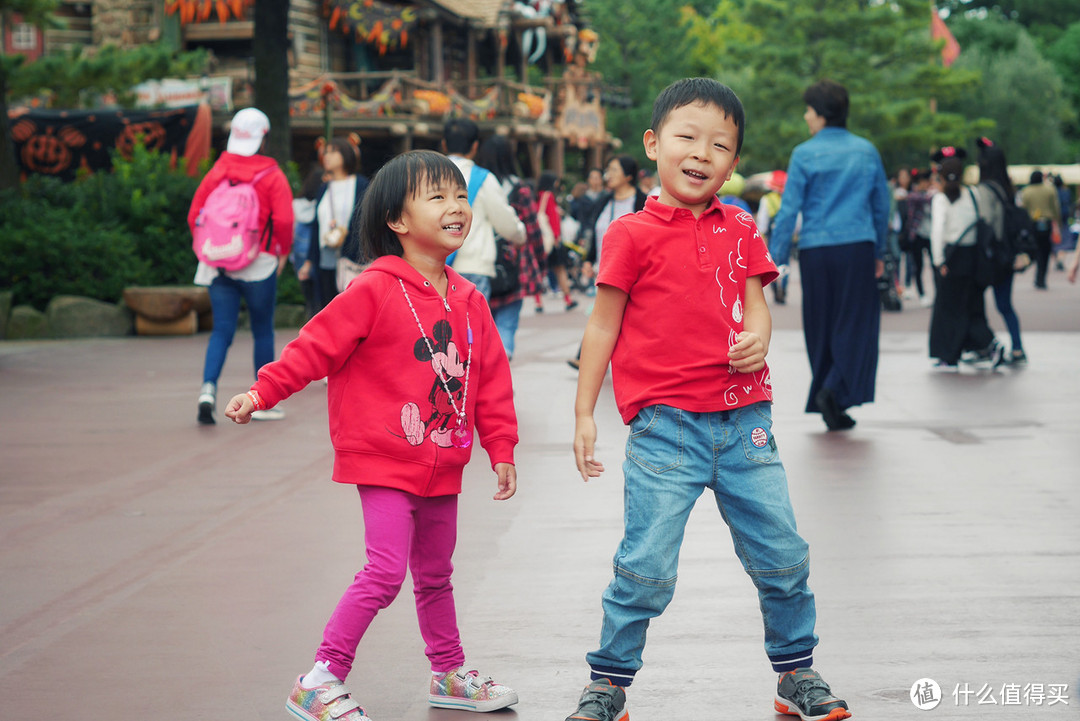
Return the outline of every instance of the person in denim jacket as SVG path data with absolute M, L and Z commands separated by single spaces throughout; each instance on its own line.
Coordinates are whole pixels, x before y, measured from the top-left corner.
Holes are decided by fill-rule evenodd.
M 783 202 L 774 223 L 769 249 L 778 267 L 787 265 L 797 217 L 803 216 L 799 238 L 799 257 L 803 297 L 803 326 L 812 375 L 806 413 L 820 412 L 829 430 L 847 430 L 856 424 L 845 409 L 874 400 L 880 325 L 880 300 L 875 280 L 883 274 L 888 235 L 889 191 L 880 155 L 871 143 L 845 129 L 849 106 L 848 90 L 833 81 L 822 80 L 809 87 L 802 96 L 808 107 L 804 116 L 812 137 L 792 150 Z

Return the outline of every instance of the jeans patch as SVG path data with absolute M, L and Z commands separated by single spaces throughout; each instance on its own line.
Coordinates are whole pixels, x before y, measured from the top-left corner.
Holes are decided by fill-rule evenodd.
M 776 441 L 771 431 L 772 425 L 772 419 L 767 404 L 755 404 L 737 410 L 734 415 L 734 421 L 740 435 L 746 457 L 750 461 L 762 464 L 770 464 L 778 461 L 778 455 Z

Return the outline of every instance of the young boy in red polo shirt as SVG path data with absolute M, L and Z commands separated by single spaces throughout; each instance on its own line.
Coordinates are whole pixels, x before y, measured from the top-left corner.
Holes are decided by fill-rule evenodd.
M 594 308 L 583 339 L 576 404 L 575 457 L 584 481 L 602 474 L 605 466 L 593 457 L 596 432 L 593 411 L 609 361 L 618 410 L 631 429 L 626 449 L 624 535 L 614 558 L 614 578 L 601 598 L 604 614 L 599 648 L 586 656 L 593 673 L 576 710 L 566 721 L 626 721 L 625 690 L 641 667 L 645 633 L 651 619 L 661 614 L 673 596 L 679 552 L 687 519 L 700 494 L 710 489 L 733 537 L 736 552 L 758 590 L 765 630 L 765 651 L 779 675 L 774 710 L 810 721 L 849 719 L 848 707 L 810 667 L 816 642 L 814 597 L 808 586 L 808 545 L 797 533 L 785 475 L 771 429 L 771 381 L 765 359 L 771 334 L 771 318 L 762 287 L 779 275 L 749 213 L 719 203 L 716 194 L 737 166 L 744 133 L 744 110 L 729 87 L 705 78 L 676 81 L 658 96 L 644 141 L 647 157 L 656 162 L 662 191 L 639 212 L 619 219 L 606 232 Z

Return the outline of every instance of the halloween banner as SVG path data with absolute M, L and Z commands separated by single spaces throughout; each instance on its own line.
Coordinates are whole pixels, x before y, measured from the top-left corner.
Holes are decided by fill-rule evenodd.
M 329 112 L 335 117 L 357 117 L 393 115 L 395 108 L 401 105 L 402 98 L 401 81 L 396 78 L 389 79 L 367 100 L 362 101 L 349 96 L 335 80 L 322 76 L 300 86 L 289 89 L 290 115 L 294 117 L 304 117 Z
M 418 18 L 416 8 L 408 5 L 393 5 L 375 0 L 325 0 L 323 8 L 331 30 L 337 30 L 347 35 L 355 35 L 358 42 L 374 45 L 381 56 L 389 49 L 407 47 L 410 34 L 415 26 Z
M 33 110 L 25 108 L 14 108 L 9 115 L 16 156 L 24 176 L 34 173 L 50 175 L 67 181 L 74 180 L 79 169 L 91 172 L 112 168 L 111 152 L 116 151 L 128 158 L 139 140 L 148 149 L 170 154 L 175 163 L 181 156 L 188 159 L 187 173 L 192 176 L 196 174 L 199 161 L 208 156 L 212 120 L 209 106 L 204 104 L 180 108 L 157 110 Z

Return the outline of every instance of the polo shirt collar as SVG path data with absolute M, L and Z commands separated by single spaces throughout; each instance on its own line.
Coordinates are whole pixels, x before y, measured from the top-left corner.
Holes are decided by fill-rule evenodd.
M 673 206 L 669 206 L 659 201 L 657 197 L 651 195 L 647 200 L 644 209 L 653 215 L 666 222 L 671 222 L 678 215 L 686 214 L 692 217 L 691 211 L 683 208 L 677 208 Z M 720 201 L 719 198 L 714 196 L 706 209 L 701 213 L 702 218 L 715 212 L 720 214 L 723 219 L 725 213 L 724 206 Z

